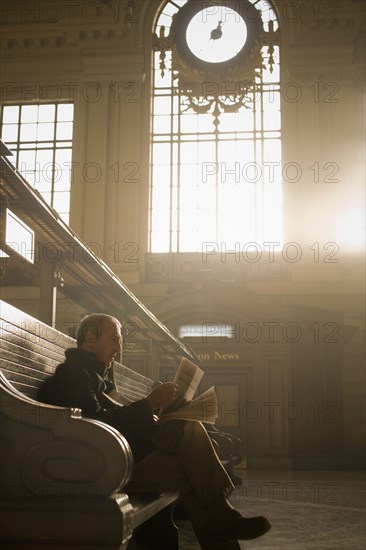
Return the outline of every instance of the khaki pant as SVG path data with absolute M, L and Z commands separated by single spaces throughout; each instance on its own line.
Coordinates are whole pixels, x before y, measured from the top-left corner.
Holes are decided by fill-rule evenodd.
M 172 492 L 179 491 L 183 499 L 188 514 L 199 539 L 204 540 L 207 527 L 213 518 L 209 514 L 207 507 L 212 499 L 223 494 L 228 496 L 235 488 L 217 456 L 207 432 L 200 422 L 193 422 L 176 420 L 158 424 L 151 438 L 157 450 L 150 453 L 135 465 L 132 479 L 126 487 L 126 492 Z

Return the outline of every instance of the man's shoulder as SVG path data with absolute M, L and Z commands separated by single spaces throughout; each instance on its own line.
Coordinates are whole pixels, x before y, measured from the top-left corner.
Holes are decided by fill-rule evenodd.
M 71 348 L 65 351 L 65 360 L 57 365 L 52 375 L 45 380 L 43 384 L 44 387 L 51 386 L 54 384 L 59 384 L 64 379 L 76 379 L 85 376 L 86 368 L 83 362 L 77 360 L 77 355 L 73 352 L 78 350 L 75 348 Z
M 76 360 L 71 360 L 67 357 L 66 360 L 58 365 L 55 370 L 53 377 L 54 379 L 59 381 L 64 378 L 73 379 L 73 380 L 89 378 L 90 376 L 90 371 L 84 363 Z
M 62 399 L 71 392 L 76 392 L 83 388 L 94 387 L 95 383 L 87 368 L 81 363 L 69 360 L 67 357 L 64 362 L 58 364 L 53 374 L 44 381 L 39 388 L 37 396 L 40 401 L 51 404 L 63 404 Z

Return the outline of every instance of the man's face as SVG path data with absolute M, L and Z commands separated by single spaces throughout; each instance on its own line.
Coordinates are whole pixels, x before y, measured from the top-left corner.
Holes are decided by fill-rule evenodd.
M 87 349 L 95 354 L 98 360 L 103 362 L 109 369 L 117 354 L 121 353 L 122 347 L 122 338 L 119 324 L 112 320 L 107 319 L 103 322 L 102 331 L 98 339 L 92 332 L 87 333 Z

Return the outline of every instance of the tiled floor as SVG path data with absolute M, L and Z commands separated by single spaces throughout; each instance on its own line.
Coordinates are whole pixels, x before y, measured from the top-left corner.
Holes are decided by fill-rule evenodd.
M 230 500 L 245 516 L 264 515 L 272 522 L 272 529 L 264 536 L 251 542 L 241 542 L 241 550 L 366 550 L 366 492 L 365 473 L 360 471 L 351 472 L 347 471 L 331 472 L 321 471 L 253 471 L 244 470 L 235 472 L 243 479 L 243 485 L 237 487 Z M 181 550 L 198 550 L 199 546 L 188 522 L 180 522 L 180 542 Z

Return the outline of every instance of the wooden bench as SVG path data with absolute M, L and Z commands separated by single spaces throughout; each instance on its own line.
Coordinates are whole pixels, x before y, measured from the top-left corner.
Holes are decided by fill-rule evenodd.
M 163 550 L 179 549 L 177 529 L 171 519 L 171 505 L 177 501 L 178 494 L 128 495 L 122 491 L 133 471 L 133 458 L 127 442 L 118 431 L 101 422 L 83 418 L 80 410 L 46 405 L 35 400 L 36 392 L 42 380 L 51 375 L 57 365 L 64 360 L 64 349 L 75 346 L 74 340 L 0 300 L 0 339 L 1 351 L 0 374 L 1 416 L 0 531 L 0 548 L 68 549 L 73 548 L 119 550 L 140 548 L 139 541 L 149 540 L 148 547 Z M 117 388 L 128 400 L 137 400 L 147 395 L 155 382 L 117 363 L 114 367 L 114 375 Z

